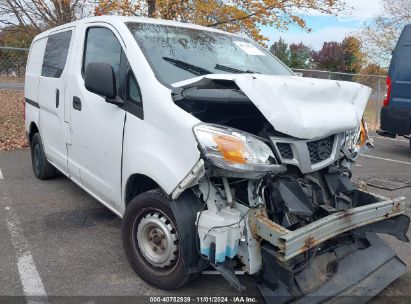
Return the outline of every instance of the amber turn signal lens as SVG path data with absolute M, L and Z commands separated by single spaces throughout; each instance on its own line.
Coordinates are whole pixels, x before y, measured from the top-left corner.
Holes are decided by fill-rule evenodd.
M 214 135 L 213 138 L 216 144 L 217 144 L 217 148 L 220 152 L 225 160 L 231 163 L 236 163 L 243 164 L 247 163 L 247 162 L 244 156 L 245 153 L 243 143 L 239 140 L 233 137 L 225 135 Z
M 360 132 L 359 145 L 360 147 L 364 146 L 368 137 L 367 129 L 366 129 L 364 120 L 362 120 L 361 123 Z

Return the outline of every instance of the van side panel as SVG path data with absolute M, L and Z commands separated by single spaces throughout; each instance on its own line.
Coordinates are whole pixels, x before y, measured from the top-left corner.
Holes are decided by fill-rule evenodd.
M 407 26 L 403 31 L 401 35 L 395 50 L 393 57 L 392 63 L 390 69 L 390 75 L 392 79 L 393 83 L 391 98 L 390 104 L 395 107 L 401 108 L 405 107 L 411 109 L 411 26 Z
M 388 106 L 383 106 L 381 110 L 381 129 L 392 136 L 399 135 L 407 135 L 411 133 L 411 25 L 407 25 L 404 29 L 399 39 L 392 58 L 388 74 L 391 80 L 392 85 L 390 98 Z
M 74 35 L 74 28 L 66 28 L 61 31 L 54 32 L 48 36 L 39 84 L 38 96 L 40 107 L 40 132 L 45 153 L 48 160 L 51 163 L 60 171 L 67 173 L 67 150 L 65 141 L 64 130 L 65 126 L 64 119 L 65 106 L 64 97 L 66 82 L 67 67 L 69 63 L 70 46 L 72 43 Z
M 24 89 L 24 93 L 26 100 L 31 101 L 38 104 L 38 89 L 40 78 L 43 59 L 45 49 L 47 40 L 46 38 L 42 38 L 34 41 L 30 49 L 26 70 L 25 82 Z M 33 121 L 39 127 L 39 108 L 34 106 L 30 103 L 26 103 L 26 131 L 29 132 L 30 125 Z

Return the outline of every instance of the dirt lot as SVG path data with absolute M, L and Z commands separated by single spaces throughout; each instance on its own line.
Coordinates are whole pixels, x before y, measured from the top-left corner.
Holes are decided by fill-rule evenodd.
M 24 83 L 24 78 L 22 77 L 18 77 L 8 76 L 0 75 L 0 83 L 15 84 L 20 84 Z
M 24 102 L 23 104 L 24 96 L 22 91 L 8 90 L 0 90 L 0 151 L 5 150 L 14 150 L 12 149 L 27 147 L 23 116 Z

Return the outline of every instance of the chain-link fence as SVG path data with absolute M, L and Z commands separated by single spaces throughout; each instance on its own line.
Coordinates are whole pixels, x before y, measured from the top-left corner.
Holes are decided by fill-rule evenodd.
M 386 87 L 385 82 L 386 76 L 374 75 L 368 75 L 333 72 L 316 70 L 312 70 L 292 69 L 296 74 L 305 77 L 311 77 L 316 78 L 336 80 L 351 81 L 363 84 L 371 88 L 372 89 L 372 93 L 368 102 L 367 107 L 364 114 L 364 117 L 368 124 L 371 129 L 376 129 L 379 127 L 381 106 L 386 93 Z
M 28 49 L 23 48 L 5 47 L 0 47 L 0 85 L 5 87 L 19 85 L 21 86 L 24 82 L 25 69 L 28 53 Z

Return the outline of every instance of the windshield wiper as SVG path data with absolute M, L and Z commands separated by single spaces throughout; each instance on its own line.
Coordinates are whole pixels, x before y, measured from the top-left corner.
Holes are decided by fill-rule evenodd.
M 201 67 L 196 66 L 186 62 L 168 57 L 162 57 L 163 59 L 164 60 L 174 65 L 191 73 L 199 76 L 207 74 L 214 74 L 208 70 Z
M 259 74 L 261 73 L 257 72 L 250 70 L 245 70 L 247 71 L 242 70 L 227 66 L 218 64 L 216 64 L 215 69 L 216 69 L 228 72 L 235 73 L 255 73 Z

